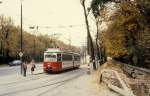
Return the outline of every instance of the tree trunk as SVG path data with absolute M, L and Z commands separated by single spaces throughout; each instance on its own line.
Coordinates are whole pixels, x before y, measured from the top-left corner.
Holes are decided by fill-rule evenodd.
M 83 0 L 81 4 L 82 4 L 84 10 L 85 20 L 87 31 L 87 51 L 88 53 L 91 57 L 92 61 L 94 61 L 95 61 L 94 48 L 91 35 L 90 33 L 88 21 L 87 16 L 85 5 L 85 0 Z M 95 62 L 93 62 L 93 69 L 96 70 L 96 66 Z
M 96 22 L 97 32 L 96 37 L 96 41 L 97 53 L 97 59 L 100 60 L 101 56 L 100 57 L 100 52 L 98 44 L 98 36 L 99 38 L 98 34 L 99 36 L 98 31 L 98 21 L 99 23 L 98 19 Z M 98 63 L 100 63 L 99 61 Z

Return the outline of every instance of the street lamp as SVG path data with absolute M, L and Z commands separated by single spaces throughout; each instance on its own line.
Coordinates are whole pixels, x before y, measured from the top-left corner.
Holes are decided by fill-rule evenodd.
M 22 0 L 21 1 L 21 37 L 20 35 L 21 43 L 21 47 L 20 45 L 21 49 L 21 53 L 22 52 L 23 46 L 23 31 L 22 33 L 23 29 L 22 31 L 23 27 L 22 29 L 23 22 L 22 17 Z

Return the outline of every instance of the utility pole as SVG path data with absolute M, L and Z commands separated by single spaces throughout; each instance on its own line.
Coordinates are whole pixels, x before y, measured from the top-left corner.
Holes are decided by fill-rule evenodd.
M 20 37 L 20 49 L 21 49 L 19 54 L 20 58 L 21 62 L 22 61 L 21 66 L 21 75 L 23 72 L 23 68 L 22 64 L 23 66 L 22 62 L 23 64 L 23 59 L 22 59 L 23 55 L 23 27 L 22 29 L 23 25 L 22 14 L 22 0 L 21 1 L 21 28 L 20 32 L 21 30 Z
M 82 46 L 82 52 L 83 58 L 82 56 L 83 60 L 83 64 L 85 64 L 85 52 L 84 43 Z
M 95 58 L 94 53 L 94 48 L 91 35 L 90 33 L 88 20 L 87 17 L 88 16 L 86 11 L 85 4 L 85 0 L 81 0 L 81 3 L 83 7 L 84 11 L 85 20 L 87 31 L 87 50 L 88 54 L 90 54 L 93 64 L 93 69 L 96 70 Z M 93 63 L 93 61 L 94 61 L 94 62 Z
M 72 51 L 71 40 L 71 30 L 69 30 L 69 40 L 68 38 L 69 42 L 69 47 L 70 51 Z M 69 28 L 70 29 L 73 27 L 70 25 Z
M 33 58 L 35 61 L 36 53 L 36 42 L 34 37 L 33 39 Z
M 33 54 L 32 52 L 33 56 L 33 57 L 31 58 L 35 60 L 36 54 L 36 38 L 33 38 L 33 50 Z M 37 28 L 36 29 L 37 33 L 38 31 L 38 26 L 35 27 L 33 26 L 28 28 L 33 29 Z M 34 33 L 34 29 L 32 35 L 33 33 L 33 37 L 34 37 L 34 34 L 36 37 L 35 31 Z
M 33 41 L 33 58 L 35 61 L 36 57 L 36 38 L 34 38 Z M 36 32 L 38 32 L 38 26 L 36 26 Z M 36 33 L 33 34 L 36 36 Z

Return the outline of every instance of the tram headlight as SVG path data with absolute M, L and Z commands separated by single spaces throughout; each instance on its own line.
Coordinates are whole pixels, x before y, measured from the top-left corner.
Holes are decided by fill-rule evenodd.
M 50 67 L 50 65 L 47 66 Z

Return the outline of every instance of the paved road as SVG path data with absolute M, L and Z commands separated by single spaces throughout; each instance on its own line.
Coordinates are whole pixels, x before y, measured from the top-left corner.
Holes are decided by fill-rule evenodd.
M 6 66 L 4 67 L 0 67 L 0 76 L 4 76 L 16 74 L 20 74 L 20 66 Z M 38 70 L 42 69 L 42 63 L 40 64 L 36 64 L 36 70 Z M 28 73 L 30 73 L 30 70 L 31 66 L 29 64 L 27 69 Z
M 62 72 L 58 74 L 50 74 L 42 73 L 42 69 L 41 71 L 39 66 L 39 70 L 36 70 L 34 75 L 30 75 L 32 74 L 28 73 L 27 77 L 24 77 L 18 74 L 11 74 L 4 76 L 0 76 L 0 96 L 119 96 L 114 93 L 108 90 L 104 90 L 100 91 L 98 89 L 93 81 L 93 79 L 92 75 L 88 75 L 87 72 L 87 67 L 85 66 L 81 66 L 81 68 L 72 70 L 69 70 L 65 72 Z M 12 69 L 15 68 L 20 68 L 18 67 L 11 67 Z

